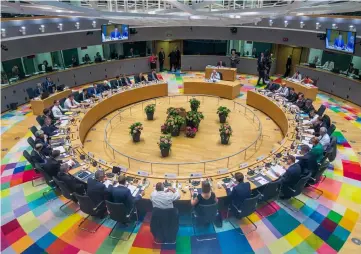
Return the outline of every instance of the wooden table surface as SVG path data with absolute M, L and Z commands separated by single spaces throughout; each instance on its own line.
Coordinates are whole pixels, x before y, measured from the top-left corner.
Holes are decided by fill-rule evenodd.
M 50 107 L 54 104 L 54 100 L 59 100 L 65 98 L 70 94 L 72 93 L 72 90 L 71 89 L 67 89 L 67 90 L 62 91 L 52 94 L 48 97 L 43 100 L 31 100 L 30 105 L 31 103 L 32 110 L 34 115 L 42 115 L 45 108 L 49 108 Z
M 227 81 L 235 81 L 236 79 L 237 72 L 237 68 L 232 68 L 220 67 L 222 68 L 214 67 L 206 67 L 205 70 L 205 76 L 208 80 L 211 76 L 211 72 L 212 74 L 213 70 L 215 70 L 220 73 L 222 74 L 222 80 Z
M 295 82 L 291 80 L 289 80 L 283 79 L 282 82 L 285 82 L 287 87 L 291 87 L 295 89 L 296 93 L 298 93 L 300 92 L 304 94 L 305 98 L 310 99 L 313 101 L 315 101 L 318 93 L 318 89 L 316 86 L 308 87 L 304 85 L 299 82 Z

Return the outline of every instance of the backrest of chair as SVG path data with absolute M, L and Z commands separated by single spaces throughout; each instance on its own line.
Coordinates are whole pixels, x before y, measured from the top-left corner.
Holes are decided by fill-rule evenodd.
M 34 89 L 30 87 L 31 88 L 27 88 L 26 91 L 29 97 L 29 99 L 33 99 L 35 97 L 34 90 Z
M 248 216 L 253 213 L 254 213 L 257 207 L 258 201 L 261 196 L 260 194 L 259 194 L 255 196 L 250 198 L 245 199 L 242 204 L 240 208 L 239 206 L 239 210 L 241 210 L 241 212 L 240 217 L 244 217 Z
M 165 209 L 153 208 L 151 220 L 150 225 L 151 232 L 153 235 L 153 237 L 162 242 L 175 242 L 177 237 L 177 233 L 179 228 L 179 216 L 177 208 L 171 208 Z
M 30 136 L 27 140 L 28 144 L 33 148 L 35 148 L 35 140 L 31 137 Z
M 23 151 L 23 155 L 30 164 L 34 167 L 35 167 L 35 166 L 30 154 L 25 150 Z
M 60 189 L 64 197 L 68 199 L 72 199 L 72 197 L 71 192 L 67 186 L 64 182 L 59 180 L 55 177 L 53 177 L 53 179 L 56 184 Z
M 43 116 L 40 115 L 36 117 L 36 121 L 38 122 L 40 126 L 43 126 L 45 122 L 45 120 Z
M 127 207 L 122 203 L 114 203 L 106 200 L 106 205 L 109 212 L 109 217 L 113 220 L 122 223 L 126 223 L 129 221 L 127 217 Z
M 333 137 L 335 136 L 331 137 L 330 144 L 327 149 L 326 152 L 327 157 L 330 162 L 334 161 L 337 155 L 337 137 Z
M 218 203 L 213 203 L 215 204 L 207 205 L 198 204 L 195 209 L 197 216 L 201 219 L 203 223 L 211 223 L 215 221 L 218 213 Z
M 328 128 L 327 132 L 330 137 L 332 135 L 336 128 L 336 127 L 334 124 L 330 124 L 332 125 Z
M 325 114 L 322 118 L 322 119 L 325 124 L 327 129 L 330 128 L 331 122 L 331 120 L 329 116 Z
M 78 99 L 80 93 L 78 92 L 80 91 L 75 91 L 73 94 L 75 99 Z
M 266 185 L 261 194 L 262 194 L 262 200 L 268 200 L 276 197 L 279 195 L 282 183 L 282 179 L 281 178 L 275 181 L 271 182 L 270 182 Z
M 281 84 L 275 83 L 273 83 L 271 87 L 271 91 L 272 89 L 273 91 L 279 89 L 280 85 Z
M 64 98 L 59 101 L 61 107 L 62 107 L 63 109 L 66 98 Z
M 54 185 L 53 183 L 53 179 L 44 171 L 42 167 L 39 163 L 35 163 L 35 169 L 40 172 L 43 176 L 45 181 L 49 186 L 53 186 Z
M 314 177 L 316 181 L 316 183 L 319 182 L 319 181 L 321 177 L 325 171 L 329 166 L 330 163 L 327 161 L 323 161 L 320 166 L 317 172 Z
M 35 137 L 35 133 L 38 131 L 37 127 L 33 126 L 29 128 L 31 129 L 30 130 Z
M 295 191 L 296 192 L 292 193 L 292 196 L 296 196 L 300 194 L 304 188 L 304 187 L 310 178 L 312 173 L 311 171 L 308 175 L 301 177 L 301 178 L 293 188 Z
M 321 105 L 317 111 L 316 114 L 321 117 L 324 113 L 326 109 L 327 108 L 323 105 Z
M 95 213 L 94 210 L 95 206 L 96 207 L 93 202 L 89 197 L 90 196 L 84 195 L 80 195 L 76 193 L 74 193 L 75 196 L 78 201 L 80 208 L 81 211 L 87 214 L 89 214 L 91 215 Z

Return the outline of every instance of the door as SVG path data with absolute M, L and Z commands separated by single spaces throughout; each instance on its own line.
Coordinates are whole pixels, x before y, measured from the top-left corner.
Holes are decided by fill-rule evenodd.
M 284 74 L 286 70 L 286 65 L 288 56 L 292 54 L 292 57 L 291 76 L 294 72 L 295 67 L 300 61 L 302 48 L 300 47 L 295 47 L 284 45 L 278 45 L 277 58 L 276 56 L 277 66 L 276 73 L 280 74 Z
M 156 41 L 156 47 L 155 45 L 156 53 L 157 57 L 159 52 L 161 48 L 163 48 L 165 53 L 165 57 L 164 68 L 169 70 L 170 68 L 170 63 L 169 58 L 168 56 L 171 51 L 177 47 L 181 52 L 182 54 L 182 41 L 179 40 L 175 41 Z M 158 67 L 158 64 L 157 65 Z

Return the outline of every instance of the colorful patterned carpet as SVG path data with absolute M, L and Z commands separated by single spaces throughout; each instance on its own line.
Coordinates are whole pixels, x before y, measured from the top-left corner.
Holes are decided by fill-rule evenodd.
M 316 201 L 300 194 L 299 198 L 307 204 L 302 207 L 297 202 L 292 205 L 301 209 L 299 213 L 292 212 L 277 201 L 272 203 L 277 207 L 277 212 L 273 214 L 266 207 L 260 207 L 259 212 L 270 216 L 263 218 L 256 213 L 250 216 L 257 226 L 257 231 L 245 236 L 239 234 L 240 230 L 247 231 L 252 226 L 244 220 L 240 221 L 233 219 L 234 224 L 240 225 L 240 229 L 235 229 L 225 220 L 221 228 L 209 228 L 197 230 L 198 234 L 216 237 L 213 241 L 198 242 L 194 236 L 188 215 L 182 215 L 176 245 L 154 245 L 149 223 L 149 212 L 128 241 L 120 241 L 109 238 L 108 235 L 114 223 L 111 219 L 106 221 L 94 235 L 78 229 L 78 224 L 85 215 L 79 211 L 69 217 L 58 209 L 67 200 L 52 193 L 48 196 L 56 198 L 48 203 L 42 194 L 48 187 L 43 186 L 33 187 L 31 182 L 34 172 L 21 153 L 25 149 L 30 150 L 26 138 L 31 135 L 29 131 L 23 135 L 2 160 L 1 164 L 1 252 L 5 254 L 10 253 L 123 253 L 160 253 L 164 254 L 179 253 L 313 253 L 331 254 L 338 252 L 344 244 L 359 217 L 361 201 L 361 170 L 360 163 L 350 144 L 338 129 L 334 134 L 338 139 L 338 156 L 327 171 L 327 179 L 318 186 L 325 193 Z M 357 109 L 321 94 L 318 98 L 322 103 L 361 130 L 361 113 Z M 32 115 L 31 111 L 26 104 L 16 111 L 4 113 L 1 117 L 2 126 L 1 133 L 5 132 L 24 119 Z M 163 77 L 168 81 L 171 93 L 183 93 L 182 74 L 163 73 Z M 245 98 L 247 90 L 253 89 L 256 81 L 252 76 L 241 75 L 238 79 L 248 81 L 241 89 L 241 99 Z M 93 226 L 99 222 L 93 221 Z

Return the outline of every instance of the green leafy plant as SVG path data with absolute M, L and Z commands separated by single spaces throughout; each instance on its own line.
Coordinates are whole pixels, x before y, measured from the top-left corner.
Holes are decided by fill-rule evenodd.
M 171 136 L 169 135 L 163 135 L 165 136 L 160 136 L 160 141 L 158 143 L 159 147 L 162 151 L 164 149 L 169 149 L 172 145 L 172 143 Z
M 187 127 L 185 132 L 186 136 L 187 137 L 194 138 L 196 136 L 197 128 L 193 127 L 194 128 L 190 127 Z
M 129 127 L 130 131 L 130 135 L 135 135 L 137 133 L 142 131 L 143 130 L 143 126 L 142 123 L 138 122 L 134 123 Z
M 229 116 L 227 115 L 232 111 L 226 107 L 222 106 L 220 106 L 217 110 L 217 114 L 224 115 L 225 117 Z
M 226 123 L 227 124 L 222 124 L 219 129 L 220 135 L 223 137 L 229 137 L 231 136 L 233 132 L 231 126 Z
M 187 124 L 190 123 L 192 123 L 193 127 L 198 127 L 200 122 L 204 119 L 204 117 L 202 113 L 203 112 L 192 111 L 188 111 L 186 116 Z
M 185 123 L 185 119 L 182 117 L 178 115 L 174 115 L 176 116 L 171 116 L 167 119 L 165 124 L 168 128 L 166 129 L 169 131 L 181 129 L 179 128 Z
M 155 112 L 156 104 L 150 104 L 146 106 L 144 110 L 146 113 L 154 113 Z
M 195 98 L 192 98 L 188 101 L 190 102 L 190 106 L 192 110 L 193 111 L 197 111 L 200 105 L 200 101 Z
M 181 107 L 182 108 L 178 108 L 170 107 L 167 109 L 167 113 L 168 117 L 172 116 L 176 116 L 180 114 L 180 112 L 185 111 L 185 109 Z

